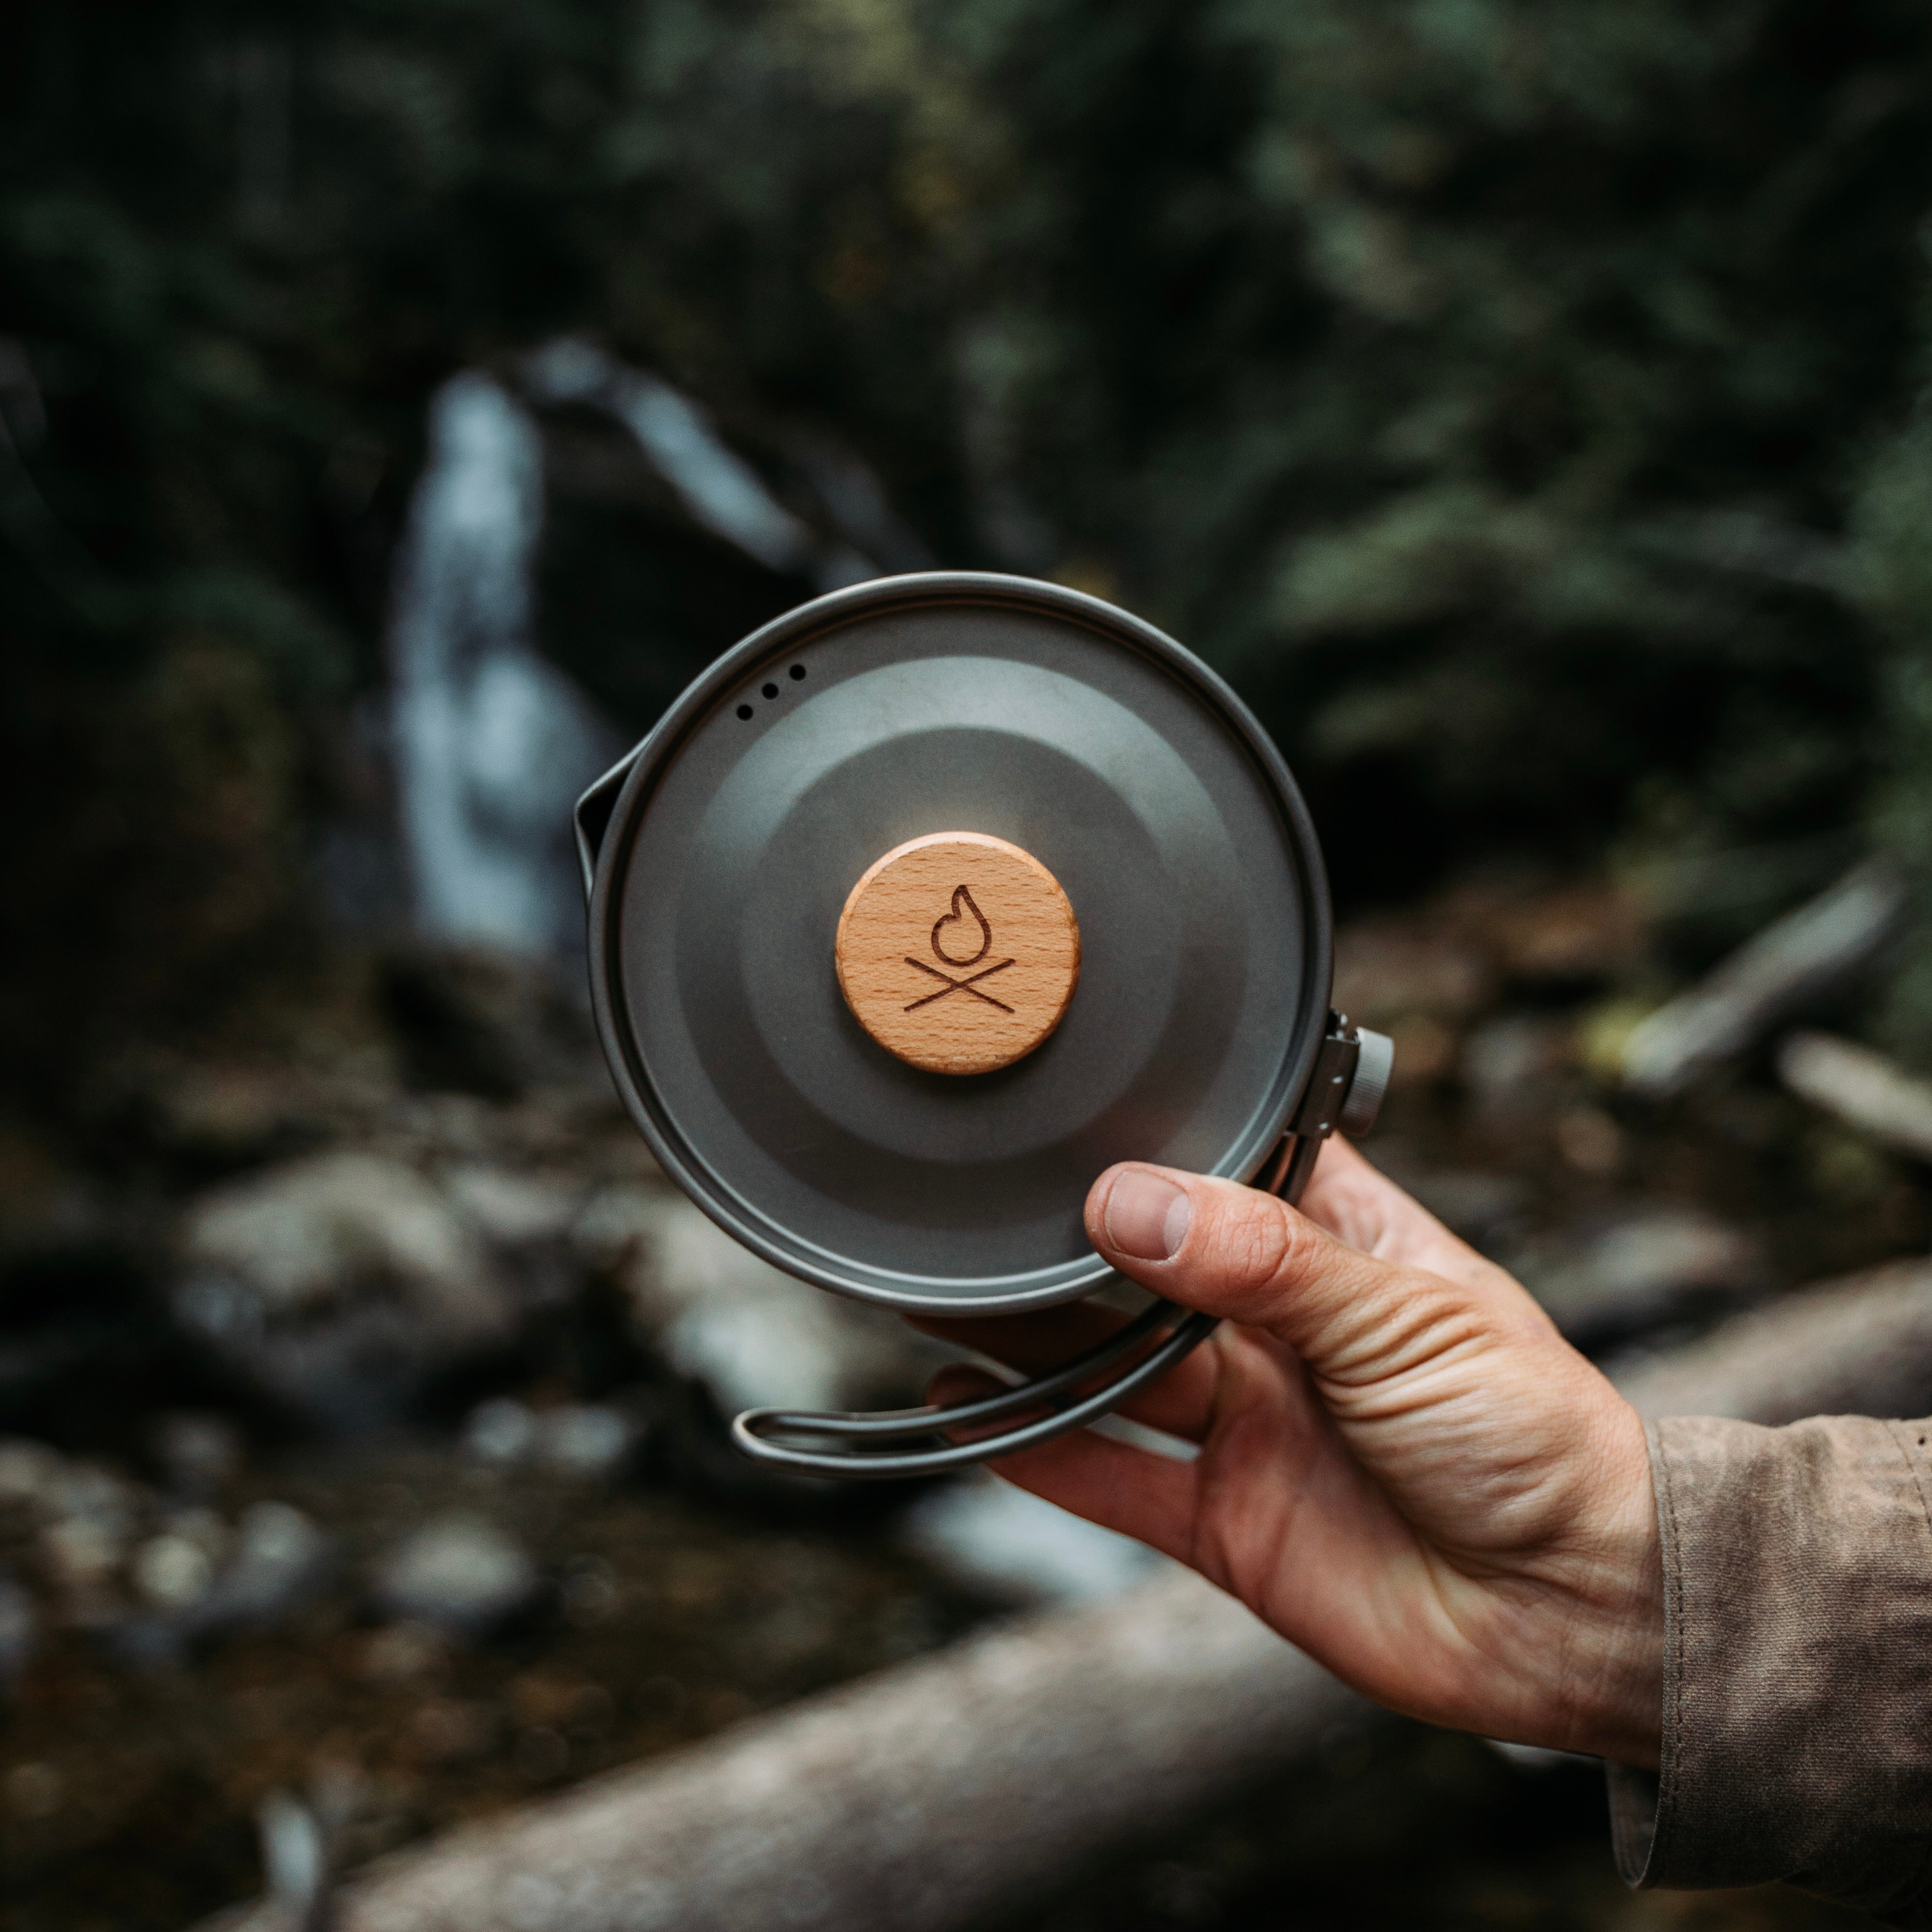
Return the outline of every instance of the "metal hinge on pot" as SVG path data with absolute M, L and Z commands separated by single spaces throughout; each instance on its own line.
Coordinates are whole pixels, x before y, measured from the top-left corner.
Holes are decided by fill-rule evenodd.
M 1298 1138 L 1319 1139 L 1338 1130 L 1354 1139 L 1371 1130 L 1387 1092 L 1393 1062 L 1394 1044 L 1388 1035 L 1351 1024 L 1346 1015 L 1331 1010 L 1313 1074 L 1286 1131 Z

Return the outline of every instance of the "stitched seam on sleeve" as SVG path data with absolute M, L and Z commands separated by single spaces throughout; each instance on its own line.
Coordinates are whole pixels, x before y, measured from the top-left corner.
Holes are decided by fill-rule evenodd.
M 1929 1883 L 1932 1883 L 1932 1844 L 1928 1845 L 1915 1865 L 1911 1876 L 1894 1894 L 1886 1909 L 1888 1915 L 1904 1911 L 1910 1906 L 1918 1906 L 1911 1919 L 1900 1923 L 1928 1923 L 1922 1904 Z M 1912 1426 L 1895 1420 L 1884 1425 L 1910 1474 L 1929 1536 L 1932 1538 L 1932 1506 L 1929 1506 L 1924 1478 L 1901 1431 Z
M 1932 1505 L 1929 1505 L 1924 1478 L 1900 1432 L 1910 1425 L 1897 1420 L 1888 1422 L 1885 1425 L 1912 1480 L 1915 1490 L 1920 1502 L 1922 1516 L 1926 1524 L 1929 1537 L 1932 1535 Z
M 1643 1882 L 1655 1884 L 1663 1867 L 1677 1808 L 1677 1788 L 1681 1778 L 1682 1742 L 1682 1687 L 1683 1684 L 1684 1606 L 1676 1490 L 1671 1456 L 1665 1446 L 1661 1423 L 1654 1425 L 1658 1468 L 1670 1528 L 1664 1610 L 1667 1640 L 1664 1721 L 1658 1807 Z

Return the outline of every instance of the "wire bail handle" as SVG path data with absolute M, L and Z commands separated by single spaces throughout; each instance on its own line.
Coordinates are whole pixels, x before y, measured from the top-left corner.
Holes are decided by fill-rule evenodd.
M 1115 1334 L 1052 1372 L 980 1400 L 948 1407 L 931 1406 L 868 1414 L 758 1408 L 739 1414 L 730 1426 L 734 1447 L 754 1462 L 798 1473 L 865 1480 L 919 1478 L 1000 1457 L 1037 1445 L 1094 1420 L 1173 1367 L 1213 1331 L 1220 1319 L 1157 1300 Z M 1386 1035 L 1352 1025 L 1345 1015 L 1332 1010 L 1311 1078 L 1277 1147 L 1252 1184 L 1295 1204 L 1304 1191 L 1324 1139 L 1339 1130 L 1357 1138 L 1370 1131 L 1386 1094 L 1393 1063 L 1394 1044 Z M 1044 1408 L 1046 1414 L 994 1435 L 923 1450 L 900 1450 L 892 1445 L 981 1426 Z M 772 1438 L 790 1436 L 880 1446 L 840 1450 L 807 1448 Z M 1154 1345 L 1111 1379 L 1076 1398 L 1078 1386 L 1135 1357 L 1147 1343 Z

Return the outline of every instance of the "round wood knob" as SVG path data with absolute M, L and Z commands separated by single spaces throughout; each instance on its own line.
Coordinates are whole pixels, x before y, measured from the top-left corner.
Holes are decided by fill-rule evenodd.
M 959 1075 L 982 1072 L 1011 1064 L 1038 1046 L 1056 1028 L 1072 994 L 1079 973 L 1080 935 L 1072 907 L 1052 874 L 1024 850 L 997 837 L 952 831 L 926 836 L 897 847 L 874 862 L 851 890 L 838 922 L 835 950 L 839 983 L 849 1006 L 872 1039 L 903 1060 L 932 1072 Z

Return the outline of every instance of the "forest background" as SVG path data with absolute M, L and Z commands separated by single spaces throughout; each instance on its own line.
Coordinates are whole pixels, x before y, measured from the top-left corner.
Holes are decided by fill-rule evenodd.
M 274 5 L 153 4 L 11 10 L 0 32 L 0 614 L 5 641 L 0 1031 L 20 1104 L 58 1112 L 94 1057 L 136 1034 L 190 1032 L 315 961 L 318 844 L 364 782 L 358 725 L 383 678 L 383 610 L 430 394 L 455 369 L 500 369 L 560 333 L 586 334 L 694 396 L 808 520 L 814 451 L 854 452 L 880 482 L 912 554 L 1059 578 L 1121 601 L 1224 669 L 1261 712 L 1309 789 L 1346 903 L 1406 895 L 1479 860 L 1611 869 L 1649 882 L 1686 957 L 1708 958 L 1877 843 L 1916 861 L 1932 822 L 1932 418 L 1923 410 L 1932 158 L 1932 16 L 1900 0 L 301 0 Z M 812 586 L 748 568 L 563 418 L 552 425 L 538 640 L 627 732 L 639 733 L 701 663 Z M 1932 1062 L 1932 968 L 1909 948 L 1870 1023 L 1893 1051 Z

